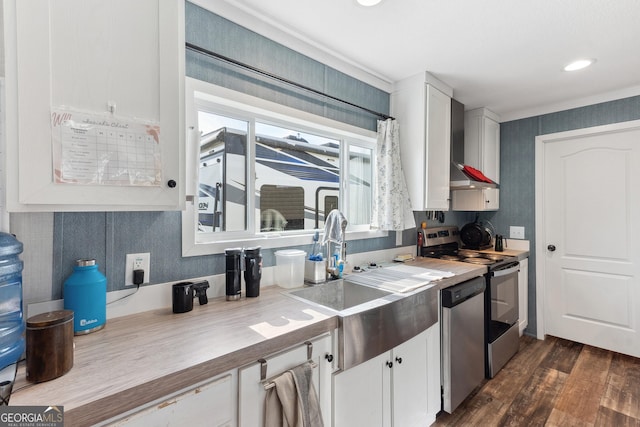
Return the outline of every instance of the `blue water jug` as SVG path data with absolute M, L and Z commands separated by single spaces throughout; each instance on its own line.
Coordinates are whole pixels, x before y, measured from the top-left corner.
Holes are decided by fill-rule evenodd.
M 80 335 L 85 334 L 99 330 L 105 326 L 106 320 L 106 295 L 107 279 L 98 269 L 95 259 L 81 259 L 76 261 L 73 272 L 64 283 L 63 295 L 65 309 L 74 311 L 74 335 Z
M 23 252 L 23 245 L 11 234 L 0 232 L 0 370 L 18 361 L 24 352 L 25 348 L 25 324 L 23 316 L 22 276 L 23 264 L 18 255 Z

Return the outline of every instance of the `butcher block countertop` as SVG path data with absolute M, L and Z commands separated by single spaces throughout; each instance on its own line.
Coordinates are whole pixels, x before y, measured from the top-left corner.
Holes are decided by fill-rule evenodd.
M 10 405 L 63 405 L 66 424 L 76 426 L 92 425 L 153 401 L 233 369 L 238 368 L 332 330 L 338 326 L 338 319 L 333 311 L 299 301 L 284 294 L 285 290 L 274 285 L 262 288 L 259 297 L 226 302 L 224 297 L 211 299 L 207 305 L 194 304 L 193 312 L 174 314 L 170 308 L 149 311 L 108 320 L 104 329 L 87 335 L 74 337 L 74 365 L 70 371 L 57 379 L 37 384 L 28 383 L 25 378 L 24 362 L 20 363 L 18 375 L 10 401 Z M 439 288 L 447 287 L 483 274 L 487 267 L 471 264 L 421 258 L 406 264 L 452 272 L 456 276 L 438 281 Z

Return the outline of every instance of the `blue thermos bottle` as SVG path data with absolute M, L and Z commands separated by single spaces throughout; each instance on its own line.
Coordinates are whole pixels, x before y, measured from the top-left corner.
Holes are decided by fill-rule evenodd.
M 74 335 L 80 335 L 85 334 L 99 330 L 105 326 L 106 320 L 106 289 L 107 281 L 105 276 L 99 271 L 95 259 L 80 259 L 76 261 L 73 272 L 64 283 L 63 298 L 64 296 L 64 308 L 74 312 Z
M 0 232 L 0 370 L 18 361 L 22 356 L 25 350 L 25 325 L 23 314 L 22 277 L 23 261 L 18 257 L 23 251 L 23 245 L 11 234 Z

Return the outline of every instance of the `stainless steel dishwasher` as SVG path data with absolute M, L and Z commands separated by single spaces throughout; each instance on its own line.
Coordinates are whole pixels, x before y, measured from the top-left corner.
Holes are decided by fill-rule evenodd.
M 478 277 L 441 290 L 442 320 L 441 338 L 442 346 L 441 350 L 442 364 L 442 409 L 448 413 L 452 413 L 464 400 L 483 380 L 485 376 L 484 326 L 485 316 L 484 293 L 486 286 L 484 277 Z

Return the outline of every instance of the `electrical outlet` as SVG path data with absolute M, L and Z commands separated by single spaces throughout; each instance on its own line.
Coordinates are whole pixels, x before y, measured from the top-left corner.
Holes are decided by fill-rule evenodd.
M 150 281 L 150 253 L 140 253 L 136 254 L 126 254 L 125 277 L 125 286 L 134 286 L 133 277 L 133 270 L 140 269 L 144 270 L 144 282 L 147 283 Z
M 521 226 L 510 226 L 510 238 L 515 239 L 524 239 L 525 237 L 525 227 Z

